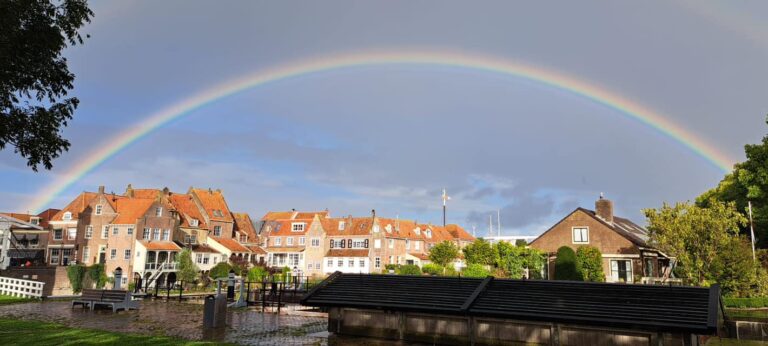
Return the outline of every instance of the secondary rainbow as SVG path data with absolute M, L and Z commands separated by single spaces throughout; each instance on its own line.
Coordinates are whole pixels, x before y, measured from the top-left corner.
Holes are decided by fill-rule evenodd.
M 108 140 L 76 163 L 43 189 L 29 205 L 21 210 L 39 211 L 45 208 L 55 197 L 102 163 L 128 146 L 173 120 L 184 116 L 195 110 L 234 94 L 269 83 L 295 77 L 321 72 L 355 67 L 385 65 L 419 65 L 455 67 L 508 75 L 544 84 L 557 89 L 565 90 L 616 110 L 621 114 L 634 119 L 674 139 L 724 172 L 730 171 L 733 160 L 689 131 L 667 119 L 662 115 L 633 101 L 581 79 L 548 69 L 494 57 L 452 52 L 418 51 L 398 52 L 373 52 L 341 54 L 309 59 L 297 62 L 257 71 L 243 77 L 227 81 L 182 100 L 150 115 L 139 123 L 115 136 L 110 136 Z

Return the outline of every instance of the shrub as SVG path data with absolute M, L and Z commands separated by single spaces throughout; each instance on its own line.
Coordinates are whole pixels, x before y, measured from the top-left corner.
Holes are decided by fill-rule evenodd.
M 732 308 L 763 308 L 768 307 L 768 297 L 757 297 L 745 298 L 727 297 L 723 297 L 724 306 Z
M 85 276 L 86 271 L 86 267 L 79 265 L 76 265 L 67 267 L 67 275 L 71 285 L 73 293 L 78 293 L 82 291 L 83 285 L 83 280 Z
M 399 275 L 421 275 L 421 270 L 418 266 L 410 264 L 408 265 L 404 265 L 400 267 L 397 271 L 398 276 Z
M 90 281 L 93 286 L 94 284 L 96 288 L 104 288 L 104 287 L 108 281 L 108 277 L 107 277 L 104 264 L 95 264 L 89 267 L 88 267 L 86 276 Z
M 210 271 L 208 275 L 212 279 L 227 278 L 229 274 L 229 271 L 233 268 L 226 262 L 220 262 L 214 266 Z
M 605 282 L 605 275 L 603 269 L 602 256 L 600 252 L 597 248 L 590 246 L 580 246 L 576 253 L 576 269 L 583 280 L 593 282 Z
M 262 279 L 270 274 L 269 273 L 265 268 L 259 266 L 255 266 L 248 271 L 247 275 L 248 281 L 255 282 L 264 280 Z
M 490 275 L 490 271 L 483 266 L 478 264 L 470 264 L 462 270 L 462 275 L 466 277 L 477 277 L 482 278 L 486 277 Z
M 431 275 L 443 275 L 443 272 L 444 268 L 438 264 L 430 263 L 422 266 L 421 270 L 423 271 L 421 272 Z
M 569 246 L 563 246 L 558 249 L 555 264 L 555 272 L 554 274 L 555 280 L 564 280 L 581 281 L 582 279 L 576 267 L 576 254 Z

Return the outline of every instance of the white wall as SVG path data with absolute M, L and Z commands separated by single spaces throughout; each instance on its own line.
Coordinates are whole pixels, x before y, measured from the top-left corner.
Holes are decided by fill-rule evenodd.
M 370 263 L 370 259 L 367 257 L 323 257 L 323 269 L 324 273 L 332 273 L 338 271 L 345 273 L 370 273 L 371 264 Z M 337 265 L 339 260 L 343 261 L 342 262 L 342 266 Z M 349 262 L 351 259 L 354 265 L 350 267 Z M 361 261 L 363 261 L 363 266 L 359 266 Z M 328 262 L 330 259 L 332 263 L 331 263 L 330 267 Z

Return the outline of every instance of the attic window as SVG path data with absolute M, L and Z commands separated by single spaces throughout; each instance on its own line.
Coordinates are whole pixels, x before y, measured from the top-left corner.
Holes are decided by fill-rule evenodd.
M 190 221 L 190 225 L 194 227 L 197 227 L 198 225 L 199 224 L 197 219 L 191 219 Z
M 103 206 L 99 204 L 100 205 L 96 205 L 95 214 L 96 215 L 101 215 L 103 210 Z
M 417 234 L 415 235 L 419 235 L 421 234 L 420 229 L 421 228 L 417 228 L 413 231 Z
M 213 211 L 213 215 L 217 217 L 223 217 L 223 214 L 221 210 L 215 209 Z
M 161 207 L 156 207 L 155 211 L 155 215 L 156 217 L 160 217 L 162 216 L 162 212 L 163 208 Z
M 67 220 L 67 221 L 72 219 L 72 213 L 70 212 L 65 212 L 63 215 L 63 220 Z
M 38 217 L 33 217 L 30 219 L 30 223 L 34 225 L 39 225 L 40 223 L 40 218 Z
M 587 227 L 574 227 L 572 230 L 572 240 L 574 244 L 585 244 L 589 243 L 589 231 Z
M 427 238 L 431 238 L 432 236 L 431 230 L 427 229 L 429 230 L 425 230 L 425 235 L 426 233 Z
M 339 221 L 338 229 L 340 230 L 344 230 L 345 228 L 345 221 Z
M 303 232 L 305 229 L 305 223 L 292 223 L 292 231 L 295 232 Z

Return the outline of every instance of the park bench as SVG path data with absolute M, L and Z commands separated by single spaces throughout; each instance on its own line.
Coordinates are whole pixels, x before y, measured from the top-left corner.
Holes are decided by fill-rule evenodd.
M 88 306 L 92 311 L 97 305 L 111 306 L 114 313 L 115 312 L 121 309 L 125 310 L 134 309 L 138 309 L 139 306 L 137 301 L 133 301 L 130 292 L 121 290 L 106 290 L 84 289 L 80 298 L 72 301 L 72 307 L 79 305 L 83 307 Z

